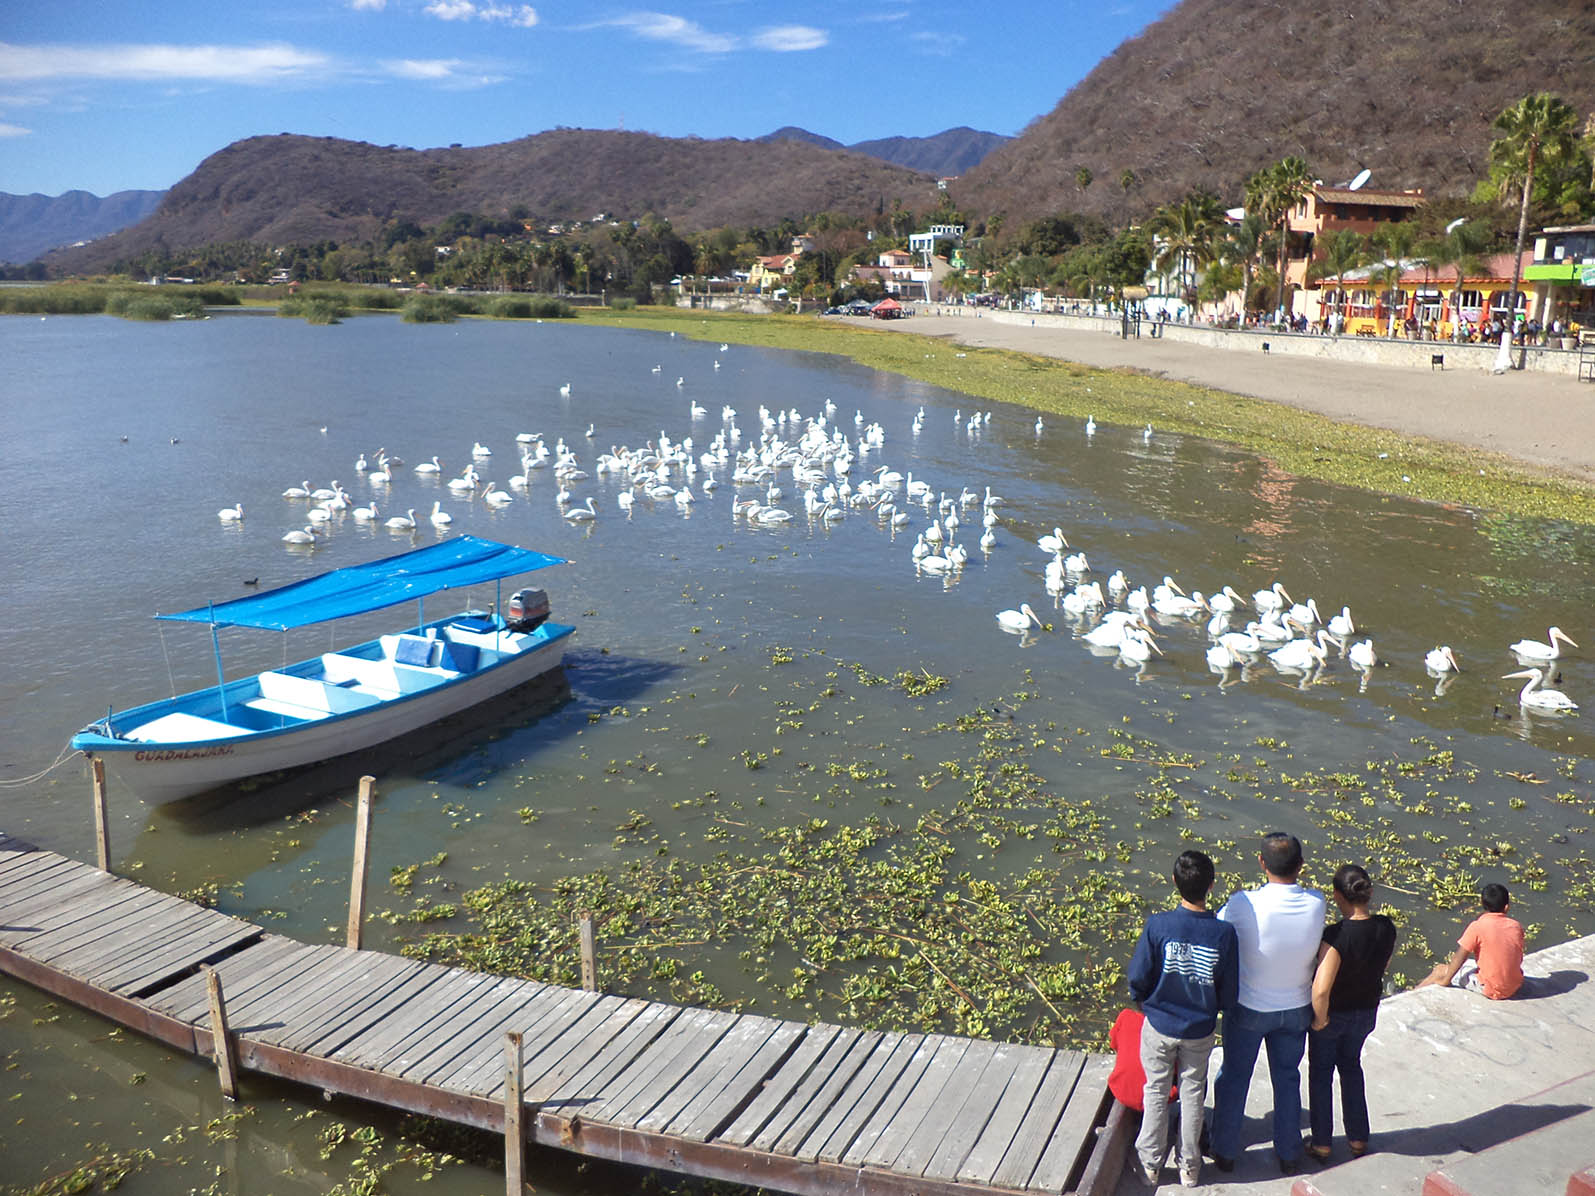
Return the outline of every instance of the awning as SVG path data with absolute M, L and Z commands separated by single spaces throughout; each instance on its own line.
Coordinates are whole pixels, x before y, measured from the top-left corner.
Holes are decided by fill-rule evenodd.
M 375 611 L 437 592 L 484 583 L 562 563 L 562 558 L 463 534 L 437 544 L 373 562 L 345 567 L 259 594 L 178 613 L 156 615 L 161 619 L 281 631 Z

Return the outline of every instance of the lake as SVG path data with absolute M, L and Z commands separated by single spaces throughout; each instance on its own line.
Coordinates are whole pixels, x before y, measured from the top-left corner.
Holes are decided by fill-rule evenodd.
M 142 324 L 97 317 L 0 320 L 6 441 L 4 622 L 0 622 L 3 830 L 79 858 L 93 858 L 88 781 L 70 759 L 37 781 L 76 729 L 105 712 L 215 681 L 208 632 L 150 618 L 432 542 L 434 501 L 465 531 L 557 554 L 571 563 L 535 576 L 576 634 L 567 657 L 567 685 L 382 757 L 372 851 L 373 945 L 395 946 L 431 927 L 404 921 L 419 894 L 435 904 L 507 878 L 555 891 L 571 878 L 682 877 L 767 851 L 781 837 L 879 820 L 893 829 L 856 858 L 891 864 L 890 845 L 940 825 L 948 859 L 937 882 L 1006 901 L 1043 868 L 1060 904 L 1105 885 L 1123 898 L 1117 933 L 1167 897 L 1166 868 L 1183 844 L 1212 849 L 1229 886 L 1252 880 L 1255 833 L 1277 824 L 1303 835 L 1319 882 L 1354 850 L 1383 873 L 1410 974 L 1449 944 L 1477 879 L 1505 879 L 1540 945 L 1594 929 L 1587 844 L 1591 735 L 1582 719 L 1521 713 L 1509 644 L 1559 625 L 1584 646 L 1556 663 L 1560 687 L 1580 702 L 1594 694 L 1592 529 L 1491 516 L 1306 482 L 1227 446 L 1132 428 L 1082 425 L 1014 407 L 978 413 L 971 399 L 820 354 L 790 354 L 613 327 L 474 321 L 427 327 L 367 316 L 328 329 L 258 314 L 227 314 L 198 323 Z M 222 909 L 313 941 L 340 940 L 351 835 L 349 788 L 272 791 L 151 810 L 117 788 L 112 774 L 112 847 L 118 869 L 168 891 L 208 890 Z M 8 1179 L 34 1182 L 95 1152 L 128 1150 L 225 1113 L 206 1069 L 1 983 L 0 1052 L 18 1064 L 26 1113 L 7 1122 Z M 899 493 L 907 528 L 853 508 L 835 524 L 809 518 L 788 471 L 777 476 L 791 523 L 756 527 L 734 514 L 730 469 L 689 505 L 638 498 L 628 518 L 617 503 L 622 483 L 594 467 L 600 452 L 691 437 L 697 455 L 734 424 L 746 449 L 767 431 L 790 440 L 818 417 L 850 438 L 879 423 L 884 442 L 852 465 L 854 487 L 883 465 L 948 496 L 1001 494 L 996 548 L 980 553 L 981 502 L 958 508 L 968 566 L 944 577 L 916 571 L 910 549 L 935 514 Z M 1161 622 L 1160 653 L 1142 668 L 1091 650 L 1045 588 L 1039 538 L 1057 526 L 1101 581 L 1117 569 L 1150 588 L 1167 574 L 1187 590 L 1255 592 L 1277 581 L 1329 615 L 1347 605 L 1382 662 L 1364 677 L 1339 657 L 1307 677 L 1260 665 L 1218 676 L 1207 668 L 1205 620 Z M 892 1022 L 905 1008 L 855 982 L 891 969 L 853 957 L 792 981 L 810 955 L 721 911 L 720 940 L 671 948 L 705 980 L 630 974 L 634 990 L 662 997 L 708 991 L 778 1012 Z M 234 1136 L 198 1134 L 187 1159 L 134 1173 L 123 1190 L 161 1192 L 230 1165 L 222 1191 L 325 1191 L 346 1174 L 349 1148 L 320 1160 L 330 1116 L 359 1124 L 373 1113 L 349 1104 L 304 1121 L 305 1092 L 260 1085 L 261 1106 Z M 569 487 L 599 512 L 586 526 L 566 521 L 548 468 L 502 509 L 446 488 L 482 443 L 481 477 L 507 487 L 522 432 L 565 441 L 591 476 Z M 282 490 L 333 481 L 387 514 L 416 511 L 413 536 L 338 516 L 313 551 L 281 543 L 307 510 Z M 293 633 L 223 632 L 229 674 L 291 661 L 391 626 L 378 620 Z M 1037 932 L 1044 961 L 1084 972 L 1078 1032 L 1102 1028 L 1117 964 Z M 981 822 L 994 787 L 967 778 L 996 756 L 995 731 L 1010 735 L 989 775 L 1034 778 L 1001 798 L 1003 824 Z M 451 1167 L 425 1190 L 468 1192 L 493 1185 L 489 1172 Z M 1049 626 L 1010 636 L 994 616 L 1024 602 Z M 1424 653 L 1451 644 L 1463 670 L 1448 682 L 1424 671 Z M 383 487 L 355 468 L 382 449 L 404 460 Z M 994 1032 L 1024 1035 L 1041 1008 L 985 1017 Z M 890 680 L 904 671 L 948 682 L 917 697 Z M 425 860 L 415 890 L 381 879 Z M 549 1182 L 572 1193 L 589 1181 L 572 1171 Z M 419 1180 L 404 1169 L 384 1181 L 395 1191 Z M 441 475 L 413 470 L 437 455 Z

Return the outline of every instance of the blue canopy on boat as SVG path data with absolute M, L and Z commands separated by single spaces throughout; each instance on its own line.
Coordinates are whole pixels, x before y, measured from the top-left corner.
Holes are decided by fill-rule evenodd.
M 345 567 L 263 593 L 179 613 L 156 615 L 161 619 L 276 630 L 280 631 L 366 613 L 441 591 L 480 584 L 566 562 L 561 558 L 469 535 L 460 535 L 427 547 L 364 564 Z

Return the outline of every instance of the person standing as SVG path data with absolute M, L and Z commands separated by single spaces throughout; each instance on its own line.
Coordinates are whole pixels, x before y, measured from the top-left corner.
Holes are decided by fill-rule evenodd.
M 1171 877 L 1181 899 L 1176 907 L 1149 916 L 1133 954 L 1128 979 L 1131 996 L 1139 1002 L 1146 1020 L 1141 1029 L 1140 1058 L 1145 1074 L 1142 1124 L 1135 1143 L 1143 1176 L 1157 1186 L 1167 1143 L 1170 1080 L 1178 1079 L 1180 1095 L 1179 1171 L 1182 1185 L 1194 1188 L 1199 1181 L 1201 1153 L 1200 1143 L 1209 1059 L 1214 1044 L 1219 1012 L 1233 1007 L 1238 991 L 1238 954 L 1236 929 L 1217 920 L 1205 905 L 1216 875 L 1212 860 L 1203 852 L 1187 849 L 1175 861 Z
M 1367 1151 L 1370 1129 L 1361 1054 L 1364 1042 L 1375 1027 L 1384 978 L 1398 934 L 1390 917 L 1368 911 L 1374 885 L 1365 870 L 1357 864 L 1344 864 L 1334 874 L 1332 894 L 1343 920 L 1323 930 L 1323 947 L 1311 990 L 1314 1018 L 1309 1039 L 1309 1117 L 1312 1137 L 1306 1151 L 1321 1162 L 1330 1158 L 1333 1123 L 1332 1095 L 1335 1074 L 1340 1078 L 1343 1128 L 1351 1155 L 1360 1156 Z
M 1300 1066 L 1312 1017 L 1311 988 L 1323 929 L 1326 902 L 1323 895 L 1297 883 L 1303 859 L 1301 843 L 1294 835 L 1276 831 L 1265 834 L 1258 859 L 1266 880 L 1261 887 L 1233 894 L 1217 916 L 1237 930 L 1240 966 L 1238 1003 L 1223 1019 L 1223 1060 L 1214 1086 L 1215 1098 L 1211 1138 L 1212 1157 L 1219 1171 L 1232 1171 L 1241 1146 L 1240 1135 L 1246 1099 L 1259 1049 L 1266 1047 L 1273 1092 L 1273 1143 L 1281 1169 L 1287 1176 L 1299 1170 L 1302 1158 Z

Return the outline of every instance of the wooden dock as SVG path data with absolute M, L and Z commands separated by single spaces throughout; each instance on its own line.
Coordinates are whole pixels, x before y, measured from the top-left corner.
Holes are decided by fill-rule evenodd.
M 513 1110 L 527 1141 L 623 1163 L 799 1193 L 879 1193 L 1090 1192 L 1113 1183 L 1118 1135 L 1097 1133 L 1109 1111 L 1108 1058 L 1069 1051 L 929 1034 L 881 1032 L 684 1007 L 465 971 L 367 950 L 301 943 L 0 834 L 0 970 L 171 1046 L 215 1057 L 208 986 L 219 976 L 232 1057 L 241 1072 L 257 1072 L 496 1132 L 507 1124 L 506 1034 L 521 1035 L 521 1106 Z

